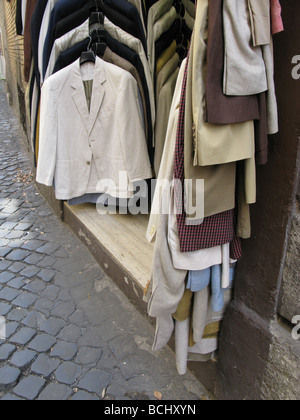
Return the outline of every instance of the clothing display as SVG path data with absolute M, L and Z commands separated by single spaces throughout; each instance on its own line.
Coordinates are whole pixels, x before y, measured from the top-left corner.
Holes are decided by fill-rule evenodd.
M 268 155 L 268 134 L 278 132 L 278 120 L 274 76 L 273 52 L 271 25 L 271 1 L 258 2 L 249 0 L 197 0 L 195 26 L 191 40 L 187 60 L 182 64 L 169 117 L 169 122 L 147 234 L 147 240 L 155 242 L 152 277 L 145 295 L 149 314 L 157 319 L 154 350 L 158 350 L 166 345 L 175 331 L 176 362 L 179 374 L 186 374 L 188 361 L 208 361 L 214 357 L 218 348 L 218 338 L 225 311 L 232 298 L 235 276 L 236 263 L 242 256 L 242 240 L 251 237 L 250 205 L 256 203 L 256 165 L 266 164 Z M 197 213 L 197 200 L 202 211 Z M 205 183 L 197 182 L 204 179 Z
M 151 203 L 152 208 L 146 235 L 148 242 L 155 242 L 151 278 L 145 292 L 149 316 L 157 318 L 153 350 L 163 349 L 175 332 L 176 362 L 179 374 L 186 374 L 188 360 L 206 362 L 215 357 L 225 312 L 232 299 L 238 262 L 242 255 L 242 241 L 251 237 L 250 205 L 256 203 L 256 167 L 268 163 L 269 135 L 278 132 L 278 116 L 274 74 L 273 35 L 284 29 L 279 0 L 19 0 L 17 4 L 16 26 L 19 34 L 24 34 L 25 77 L 31 84 L 31 139 L 37 166 L 37 182 L 53 188 L 57 199 L 67 201 L 70 206 L 89 204 L 101 213 L 118 211 L 120 215 L 131 213 L 134 220 L 134 198 Z M 156 180 L 155 191 L 138 190 L 140 181 Z
M 140 180 L 151 178 L 152 174 L 142 122 L 138 99 L 138 89 L 136 80 L 127 72 L 98 58 L 95 64 L 88 63 L 92 65 L 86 80 L 93 80 L 90 113 L 87 106 L 87 100 L 82 81 L 82 70 L 79 60 L 51 77 L 43 84 L 42 95 L 40 131 L 40 143 L 37 173 L 37 181 L 48 186 L 52 186 L 55 180 L 55 192 L 57 200 L 67 200 L 91 193 L 105 193 L 118 198 L 131 198 L 134 182 Z M 128 178 L 128 182 L 122 183 L 119 178 L 119 172 L 124 172 Z M 112 183 L 100 185 L 102 180 L 112 181 Z M 66 118 L 66 113 L 72 115 L 71 119 Z

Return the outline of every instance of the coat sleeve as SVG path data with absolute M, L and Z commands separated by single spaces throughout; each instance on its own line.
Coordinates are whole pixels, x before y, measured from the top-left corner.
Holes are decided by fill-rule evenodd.
M 57 105 L 51 87 L 51 80 L 47 80 L 43 86 L 42 90 L 41 99 L 40 122 L 40 129 L 39 148 L 37 170 L 37 182 L 48 186 L 52 186 L 55 172 L 57 147 L 57 139 L 58 135 L 57 130 Z
M 130 182 L 133 182 L 152 178 L 152 172 L 147 147 L 145 133 L 143 127 L 142 118 L 139 105 L 138 92 L 138 88 L 137 83 L 130 73 L 124 73 L 122 83 L 121 91 L 118 97 L 117 105 L 118 125 L 121 150 Z

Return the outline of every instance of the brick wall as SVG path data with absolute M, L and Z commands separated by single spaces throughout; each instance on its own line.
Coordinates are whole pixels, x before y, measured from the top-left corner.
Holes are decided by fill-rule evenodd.
M 23 68 L 24 64 L 24 46 L 23 37 L 16 34 L 16 26 L 15 22 L 16 10 L 16 0 L 12 0 L 9 2 L 5 0 L 0 0 L 1 5 L 0 10 L 0 22 L 3 34 L 4 54 L 6 61 L 6 68 L 7 90 L 9 97 L 10 104 L 13 106 L 20 120 L 25 133 L 29 139 L 30 137 L 29 110 L 26 106 L 26 98 L 27 84 L 24 80 Z

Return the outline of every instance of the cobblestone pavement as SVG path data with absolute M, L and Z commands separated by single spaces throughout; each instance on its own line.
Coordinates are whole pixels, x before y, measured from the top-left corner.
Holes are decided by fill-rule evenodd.
M 30 400 L 91 400 L 102 399 L 155 400 L 154 391 L 162 392 L 163 399 L 201 399 L 206 391 L 191 373 L 183 377 L 177 375 L 173 353 L 168 348 L 156 354 L 150 350 L 154 331 L 146 319 L 131 305 L 123 294 L 102 271 L 85 246 L 74 236 L 69 227 L 59 220 L 38 192 L 32 178 L 30 160 L 20 140 L 21 136 L 17 122 L 7 105 L 3 82 L 0 82 L 0 315 L 6 324 L 6 340 L 0 340 L 0 399 L 7 400 L 25 399 Z

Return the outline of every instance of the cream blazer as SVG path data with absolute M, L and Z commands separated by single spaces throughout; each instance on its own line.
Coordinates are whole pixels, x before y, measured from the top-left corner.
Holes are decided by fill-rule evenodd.
M 55 182 L 55 195 L 58 200 L 68 200 L 89 193 L 105 193 L 118 198 L 128 198 L 133 196 L 133 183 L 139 180 L 152 178 L 152 172 L 149 160 L 139 104 L 137 83 L 130 73 L 98 58 L 94 67 L 93 88 L 90 113 L 89 113 L 81 74 L 80 59 L 71 65 L 47 79 L 42 90 L 40 132 L 40 144 L 37 174 L 37 182 L 51 187 Z M 121 181 L 119 175 L 120 171 L 127 172 L 127 177 Z M 109 180 L 99 186 L 99 181 Z

